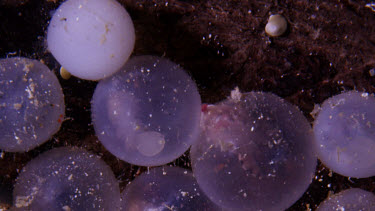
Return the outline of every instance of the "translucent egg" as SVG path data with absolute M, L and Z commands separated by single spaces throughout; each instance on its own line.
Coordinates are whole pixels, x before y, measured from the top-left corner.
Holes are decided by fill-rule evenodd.
M 98 80 L 111 75 L 122 67 L 132 52 L 135 41 L 135 33 L 132 21 L 126 10 L 115 0 L 67 0 L 55 12 L 48 28 L 47 38 L 48 48 L 59 63 L 73 75 L 83 79 L 92 80 Z
M 317 211 L 368 211 L 375 210 L 375 196 L 373 193 L 357 188 L 352 188 L 333 195 L 328 197 L 326 200 L 321 203 L 317 209 Z
M 104 146 L 113 154 L 124 161 L 141 166 L 153 166 L 162 165 L 172 161 L 184 153 L 197 138 L 199 133 L 200 107 L 201 103 L 196 84 L 182 68 L 167 59 L 151 56 L 138 56 L 130 59 L 122 70 L 113 76 L 99 82 L 94 94 L 92 104 L 92 119 L 97 136 Z
M 145 172 L 128 185 L 122 194 L 122 210 L 127 211 L 161 210 L 170 210 L 189 211 L 194 210 L 217 211 L 218 209 L 216 205 L 209 200 L 199 188 L 199 187 L 190 171 L 177 167 L 158 167 L 150 170 L 150 172 Z
M 317 160 L 312 147 L 313 134 L 309 123 L 300 111 L 294 106 L 273 94 L 260 92 L 240 93 L 233 90 L 231 98 L 214 105 L 209 105 L 203 108 L 201 124 L 202 131 L 199 140 L 192 145 L 191 156 L 193 172 L 200 187 L 210 199 L 225 209 L 236 210 L 285 210 L 300 198 L 306 190 L 310 183 L 314 174 Z
M 44 65 L 38 61 L 24 58 L 17 57 L 15 58 L 0 59 L 0 149 L 12 152 L 21 152 L 30 150 L 46 141 L 55 133 L 59 130 L 64 116 L 65 109 L 63 92 L 56 76 Z
M 108 165 L 98 157 L 82 149 L 66 147 L 53 149 L 40 155 L 28 163 L 22 170 L 14 187 L 13 195 L 14 207 L 18 210 L 115 210 L 119 210 L 120 206 L 120 196 L 119 185 L 112 171 Z
M 345 176 L 360 178 L 375 176 L 375 109 L 375 98 L 365 93 L 352 91 L 331 97 L 324 102 L 318 115 L 314 123 L 315 143 L 317 150 L 319 159 L 328 167 L 334 171 Z

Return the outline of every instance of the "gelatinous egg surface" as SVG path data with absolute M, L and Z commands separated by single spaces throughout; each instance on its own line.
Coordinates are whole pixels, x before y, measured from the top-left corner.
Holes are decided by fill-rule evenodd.
M 352 91 L 331 97 L 324 102 L 318 115 L 314 123 L 315 143 L 319 159 L 328 167 L 334 171 L 345 176 L 360 178 L 375 176 L 375 98 L 365 93 Z
M 120 193 L 118 183 L 112 171 L 108 165 L 98 157 L 82 149 L 66 147 L 53 149 L 40 155 L 28 163 L 22 170 L 14 187 L 13 194 L 14 206 L 18 210 L 119 210 L 120 204 Z
M 328 197 L 326 200 L 321 203 L 317 209 L 317 211 L 336 211 L 334 210 L 342 211 L 340 210 L 347 211 L 368 211 L 375 210 L 375 196 L 373 193 L 357 188 L 353 188 L 338 193 Z
M 59 63 L 73 75 L 83 79 L 92 80 L 98 80 L 111 75 L 122 67 L 127 60 L 133 50 L 135 39 L 135 33 L 132 21 L 126 10 L 115 0 L 67 0 L 56 11 L 50 23 L 47 36 L 48 48 Z
M 203 111 L 201 125 L 202 130 L 199 140 L 192 145 L 191 156 L 193 172 L 200 187 L 211 200 L 224 208 L 232 210 L 285 210 L 301 197 L 311 182 L 315 169 L 317 160 L 314 153 L 312 145 L 313 133 L 307 120 L 297 108 L 280 98 L 272 94 L 259 92 L 251 92 L 240 95 L 236 94 L 231 98 L 215 105 L 210 105 Z
M 145 172 L 128 185 L 122 194 L 122 210 L 127 211 L 161 210 L 165 211 L 170 210 L 189 211 L 194 210 L 215 211 L 219 210 L 217 206 L 208 199 L 200 189 L 191 172 L 185 169 L 177 167 L 159 167 L 151 169 L 149 172 Z
M 200 106 L 200 97 L 195 83 L 181 67 L 166 59 L 152 56 L 138 56 L 130 59 L 122 70 L 111 77 L 99 82 L 94 94 L 92 104 L 92 115 L 94 127 L 98 138 L 109 151 L 120 159 L 133 164 L 145 166 L 153 166 L 162 165 L 172 161 L 184 153 L 197 138 L 199 134 Z
M 0 59 L 0 149 L 12 152 L 21 152 L 30 150 L 46 141 L 55 133 L 59 130 L 62 121 L 64 117 L 65 109 L 63 92 L 56 76 L 44 65 L 38 61 L 24 58 L 17 57 L 15 58 Z

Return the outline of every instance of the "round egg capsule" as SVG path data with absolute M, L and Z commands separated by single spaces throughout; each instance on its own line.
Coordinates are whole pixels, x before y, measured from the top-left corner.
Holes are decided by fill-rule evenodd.
M 242 94 L 233 92 L 231 98 L 214 105 L 209 105 L 203 110 L 201 123 L 202 131 L 198 141 L 193 144 L 190 152 L 193 172 L 201 189 L 211 200 L 225 209 L 232 210 L 285 210 L 300 198 L 306 190 L 310 183 L 314 174 L 317 160 L 314 153 L 312 145 L 313 134 L 309 123 L 297 108 L 279 97 L 270 93 L 252 92 Z
M 375 107 L 375 98 L 365 93 L 350 91 L 332 97 L 326 100 L 321 107 L 321 110 L 314 122 L 315 144 L 318 154 L 318 156 L 322 163 L 334 171 L 345 176 L 360 178 L 370 177 L 375 175 L 375 112 L 373 108 Z
M 98 80 L 110 76 L 121 68 L 127 60 L 133 50 L 135 39 L 135 30 L 131 18 L 125 9 L 115 0 L 67 0 L 58 8 L 53 16 L 48 28 L 47 37 L 48 48 L 57 60 L 69 73 L 80 78 L 90 80 Z
M 285 32 L 287 29 L 287 23 L 286 19 L 282 16 L 277 14 L 278 15 L 272 15 L 270 16 L 267 24 L 266 25 L 265 30 L 268 35 L 273 37 L 280 36 L 285 33 Z
M 63 67 L 61 67 L 60 70 L 60 75 L 63 79 L 68 80 L 71 76 L 71 74 Z
M 82 149 L 66 147 L 52 149 L 42 154 L 28 163 L 22 170 L 14 187 L 13 196 L 15 210 L 120 210 L 120 194 L 118 182 L 109 166 L 97 156 Z
M 196 84 L 180 66 L 164 58 L 152 56 L 139 56 L 130 59 L 122 70 L 111 77 L 100 81 L 93 96 L 92 105 L 92 117 L 95 130 L 100 141 L 112 154 L 125 161 L 136 165 L 147 166 L 153 166 L 162 165 L 172 161 L 182 155 L 198 137 L 199 131 L 200 107 L 201 103 Z
M 12 152 L 24 152 L 32 149 L 48 140 L 51 136 L 59 130 L 62 121 L 64 117 L 65 109 L 63 92 L 56 76 L 44 65 L 38 61 L 20 57 L 0 59 L 0 149 Z
M 162 167 L 152 168 L 149 172 L 145 172 L 130 183 L 122 193 L 122 210 L 127 211 L 161 210 L 175 210 L 184 211 L 197 210 L 214 211 L 219 210 L 217 206 L 209 200 L 199 188 L 191 172 L 188 170 L 177 167 L 170 167 L 166 166 Z
M 375 196 L 373 193 L 357 188 L 353 188 L 338 193 L 328 197 L 326 200 L 321 203 L 317 209 L 317 211 L 332 211 L 336 210 L 351 211 L 368 211 L 375 210 Z

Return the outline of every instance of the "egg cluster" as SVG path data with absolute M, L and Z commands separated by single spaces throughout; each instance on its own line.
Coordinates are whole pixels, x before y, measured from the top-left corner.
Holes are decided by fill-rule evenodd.
M 150 167 L 155 166 L 137 177 L 120 193 L 118 182 L 109 166 L 99 157 L 82 149 L 70 147 L 55 148 L 40 155 L 24 166 L 18 177 L 13 189 L 13 209 L 18 210 L 239 210 L 285 210 L 297 201 L 307 189 L 315 174 L 317 158 L 334 172 L 350 177 L 363 178 L 375 175 L 375 113 L 372 109 L 375 105 L 375 99 L 372 95 L 353 91 L 334 96 L 324 102 L 313 124 L 313 128 L 298 108 L 274 94 L 261 92 L 242 93 L 236 88 L 227 99 L 212 105 L 202 104 L 197 85 L 184 69 L 167 58 L 147 55 L 130 57 L 135 43 L 135 30 L 130 16 L 116 0 L 66 0 L 56 11 L 49 25 L 47 35 L 48 49 L 60 64 L 62 73 L 88 80 L 99 80 L 91 101 L 92 121 L 96 135 L 105 148 L 119 159 L 134 165 Z M 64 98 L 61 87 L 55 75 L 39 61 L 18 57 L 0 60 L 0 149 L 9 152 L 26 152 L 49 140 L 59 129 L 65 114 Z M 358 189 L 350 189 L 330 197 L 318 207 L 319 211 L 343 208 L 347 210 L 375 209 L 374 194 Z M 270 17 L 265 32 L 270 36 L 281 36 L 287 29 L 286 19 L 278 14 Z M 177 167 L 161 166 L 173 161 L 190 149 L 192 171 Z

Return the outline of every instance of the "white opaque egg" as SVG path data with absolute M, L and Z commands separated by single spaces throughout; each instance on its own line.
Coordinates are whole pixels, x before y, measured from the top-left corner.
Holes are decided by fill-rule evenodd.
M 126 62 L 133 50 L 135 39 L 135 33 L 132 21 L 126 10 L 115 0 L 68 0 L 61 5 L 55 12 L 48 28 L 47 40 L 48 48 L 59 63 L 73 75 L 80 78 L 88 80 L 98 80 L 110 76 L 121 68 Z

